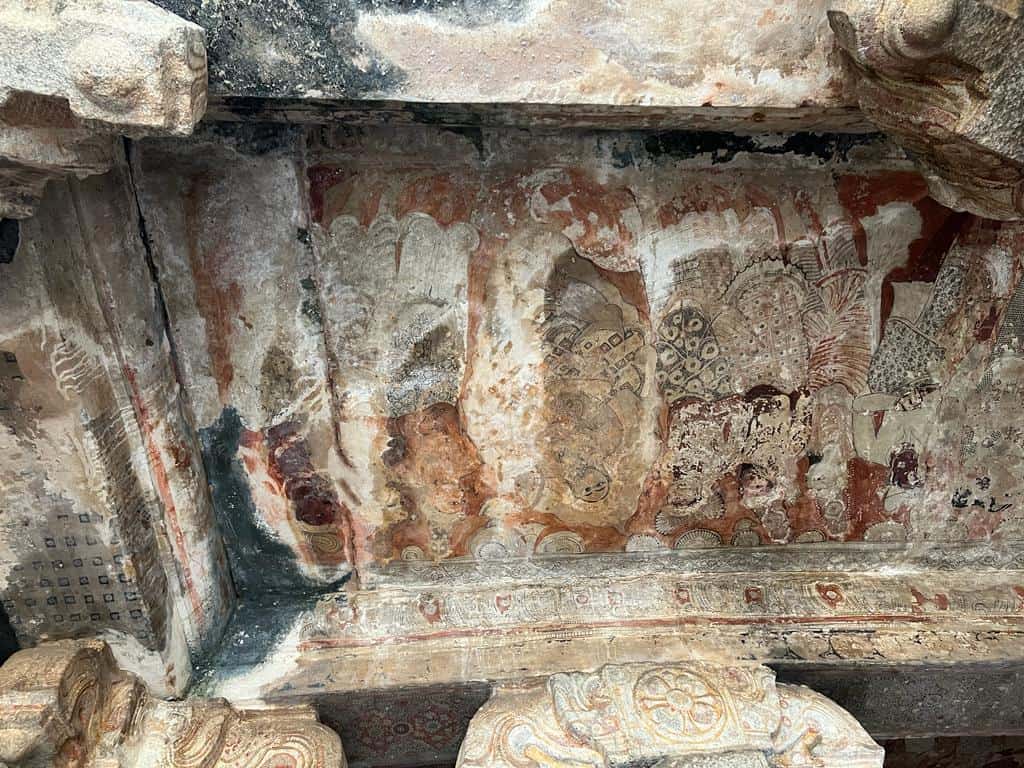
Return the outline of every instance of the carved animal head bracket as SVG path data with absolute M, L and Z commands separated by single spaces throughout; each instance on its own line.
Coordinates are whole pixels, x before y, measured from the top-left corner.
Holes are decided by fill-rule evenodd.
M 1012 220 L 1024 217 L 1024 110 L 1019 109 L 1024 93 L 1024 63 L 1018 53 L 1024 45 L 1024 17 L 1020 0 L 833 0 L 829 21 L 855 78 L 856 95 L 864 113 L 909 152 L 922 169 L 934 197 L 947 206 L 996 219 Z
M 697 662 L 673 665 L 637 664 L 606 666 L 593 673 L 556 674 L 544 682 L 499 689 L 471 721 L 456 768 L 496 768 L 534 766 L 541 768 L 607 768 L 630 765 L 655 765 L 661 768 L 759 768 L 778 767 L 881 768 L 884 752 L 849 714 L 828 699 L 802 686 L 777 685 L 772 671 L 762 666 L 720 666 Z
M 16 653 L 0 669 L 0 764 L 10 768 L 132 768 L 151 765 L 175 767 L 239 768 L 345 768 L 346 763 L 339 736 L 318 722 L 314 711 L 303 707 L 254 711 L 237 710 L 222 699 L 170 702 L 153 699 L 138 678 L 119 669 L 109 648 L 102 641 L 63 641 L 49 643 Z

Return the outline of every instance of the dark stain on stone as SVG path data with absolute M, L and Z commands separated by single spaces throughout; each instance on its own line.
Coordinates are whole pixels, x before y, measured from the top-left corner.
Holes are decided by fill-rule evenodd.
M 486 155 L 483 130 L 479 127 L 467 126 L 451 126 L 447 128 L 448 132 L 461 136 L 471 142 L 477 151 L 478 157 L 481 161 L 486 161 Z
M 301 304 L 301 310 L 304 316 L 308 318 L 316 327 L 322 326 L 322 309 L 316 284 L 312 277 L 305 277 L 300 280 L 300 284 L 305 292 Z
M 269 455 L 269 470 L 272 477 L 281 484 L 287 497 L 293 503 L 295 518 L 309 526 L 322 526 L 343 521 L 347 516 L 347 512 L 340 503 L 330 481 L 316 470 L 312 461 L 307 441 L 299 432 L 299 425 L 295 422 L 285 422 L 268 429 L 265 434 Z
M 243 155 L 254 156 L 263 156 L 275 153 L 293 154 L 301 131 L 299 126 L 255 120 L 244 122 L 211 122 L 202 124 L 196 132 L 196 139 L 208 139 L 229 147 Z
M 347 0 L 292 0 L 285 10 L 276 3 L 241 0 L 156 0 L 157 5 L 203 27 L 206 33 L 210 88 L 212 96 L 225 95 L 260 97 L 300 97 L 314 89 L 329 97 L 360 97 L 396 92 L 404 79 L 403 74 L 356 38 L 355 27 L 361 9 L 368 4 Z
M 20 242 L 20 225 L 18 221 L 14 219 L 0 219 L 0 263 L 12 263 Z
M 0 424 L 8 428 L 13 434 L 17 435 L 24 420 L 24 415 L 18 407 L 19 394 L 25 383 L 25 377 L 18 363 L 17 356 L 12 352 L 0 349 Z
M 611 149 L 613 165 L 619 168 L 642 165 L 644 158 L 653 161 L 663 158 L 674 160 L 685 160 L 709 156 L 712 165 L 730 163 L 741 153 L 768 155 L 791 155 L 816 159 L 822 162 L 847 161 L 851 149 L 880 141 L 880 134 L 793 133 L 788 135 L 782 143 L 760 143 L 756 137 L 722 132 L 702 131 L 665 131 L 630 136 L 621 143 L 617 141 Z
M 0 665 L 11 655 L 15 652 L 20 649 L 18 642 L 6 611 L 0 606 Z
M 890 452 L 890 476 L 889 481 L 891 485 L 904 489 L 910 489 L 920 486 L 922 482 L 919 473 L 919 459 L 917 451 L 913 445 L 906 443 Z
M 191 692 L 199 696 L 211 695 L 219 679 L 230 677 L 241 669 L 251 669 L 269 660 L 298 620 L 311 614 L 321 596 L 313 593 L 281 594 L 264 595 L 257 592 L 246 599 L 241 599 L 236 606 L 221 641 L 213 652 L 199 657 L 194 663 L 194 682 Z M 347 578 L 332 587 L 332 591 L 339 588 Z
M 204 464 L 210 487 L 215 512 L 222 531 L 235 584 L 241 596 L 269 593 L 313 591 L 319 588 L 303 576 L 296 564 L 291 549 L 265 531 L 257 522 L 258 516 L 251 496 L 246 473 L 237 453 L 244 428 L 237 411 L 229 405 L 214 423 L 200 430 Z
M 522 20 L 528 4 L 526 0 L 355 0 L 356 7 L 362 12 L 406 14 L 422 13 L 433 16 L 444 22 L 463 27 L 479 27 L 501 22 L 514 22 Z

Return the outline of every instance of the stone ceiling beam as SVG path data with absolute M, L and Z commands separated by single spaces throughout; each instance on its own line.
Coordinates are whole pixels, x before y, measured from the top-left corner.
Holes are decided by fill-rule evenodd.
M 1011 555 L 1000 563 L 988 547 L 946 552 L 947 564 L 973 562 L 975 571 L 922 568 L 920 560 L 895 548 L 871 554 L 862 551 L 859 568 L 844 571 L 844 557 L 829 565 L 811 548 L 790 547 L 789 551 L 704 555 L 669 562 L 670 558 L 621 558 L 618 573 L 600 575 L 600 562 L 589 564 L 595 573 L 542 577 L 541 571 L 567 567 L 534 563 L 522 574 L 488 572 L 488 564 L 453 566 L 446 578 L 440 565 L 417 585 L 408 573 L 405 585 L 324 597 L 317 604 L 283 612 L 280 606 L 243 605 L 200 692 L 234 700 L 285 703 L 314 700 L 329 722 L 345 723 L 344 713 L 371 697 L 409 696 L 411 691 L 443 688 L 444 696 L 472 708 L 480 704 L 480 687 L 608 664 L 695 661 L 754 661 L 775 667 L 784 681 L 805 683 L 828 694 L 862 721 L 876 738 L 1024 732 L 1024 722 L 1007 717 L 1021 674 L 1024 577 Z M 942 699 L 956 700 L 955 708 L 934 705 Z M 742 556 L 757 563 L 739 568 Z M 800 560 L 819 562 L 816 570 Z
M 208 34 L 212 112 L 219 117 L 238 119 L 273 116 L 279 119 L 390 119 L 471 123 L 490 122 L 625 127 L 647 126 L 755 130 L 870 130 L 844 85 L 842 68 L 835 58 L 823 0 L 680 3 L 667 0 L 563 0 L 483 2 L 402 2 L 398 0 L 295 0 L 288 14 L 279 14 L 273 3 L 155 0 L 159 5 L 202 26 Z

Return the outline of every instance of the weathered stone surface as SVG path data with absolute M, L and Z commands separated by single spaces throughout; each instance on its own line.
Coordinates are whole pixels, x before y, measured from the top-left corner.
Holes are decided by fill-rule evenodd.
M 160 694 L 181 694 L 198 670 L 198 690 L 254 705 L 314 705 L 356 745 L 356 768 L 452 763 L 466 725 L 493 686 L 502 692 L 481 713 L 510 727 L 471 730 L 464 762 L 518 765 L 535 748 L 584 764 L 679 768 L 879 764 L 877 748 L 828 701 L 789 686 L 803 681 L 848 709 L 875 738 L 1024 732 L 1019 709 L 1024 609 L 1024 387 L 1024 228 L 1009 221 L 1020 212 L 1019 64 L 1008 51 L 1020 35 L 1019 2 L 879 3 L 809 0 L 699 6 L 598 0 L 501 3 L 336 0 L 285 4 L 164 0 L 209 27 L 219 115 L 246 124 L 208 124 L 198 137 L 124 142 L 117 134 L 188 133 L 203 100 L 197 29 L 143 3 L 80 0 L 4 7 L 0 39 L 25 20 L 29 65 L 10 55 L 24 88 L 0 78 L 1 213 L 33 219 L 0 223 L 0 597 L 21 644 L 97 633 Z M 60 645 L 64 660 L 90 657 L 110 734 L 75 736 L 76 701 L 33 690 L 62 735 L 0 724 L 1 759 L 16 764 L 62 749 L 67 762 L 113 765 L 334 765 L 344 759 L 306 711 L 262 716 L 200 699 L 158 704 L 97 645 Z M 713 739 L 700 731 L 736 661 L 772 664 L 784 685 L 753 686 L 744 721 L 730 707 Z M 655 666 L 679 684 L 648 728 L 629 690 Z M 542 130 L 543 126 L 724 128 L 745 133 Z M 983 765 L 959 747 L 898 752 Z M 24 672 L 53 649 L 20 658 L 16 699 L 39 682 Z M 392 121 L 477 125 L 451 130 L 371 124 Z M 856 102 L 914 158 L 867 127 Z M 835 52 L 826 9 L 848 59 Z M 812 728 L 793 712 L 818 709 Z
M 1024 15 L 1019 1 L 953 0 L 898 2 L 875 0 L 833 0 L 828 14 L 839 42 L 857 70 L 856 94 L 861 107 L 869 118 L 908 149 L 923 168 L 933 197 L 951 207 L 998 219 L 1018 219 L 1024 216 L 1024 114 L 1019 107 L 1024 96 L 1024 66 L 1018 54 L 1024 43 Z
M 799 109 L 810 122 L 826 118 L 832 126 L 862 124 L 842 86 L 842 73 L 832 60 L 833 41 L 822 0 L 774 2 L 688 4 L 684 9 L 671 2 L 545 1 L 396 2 L 392 0 L 293 1 L 286 15 L 265 4 L 222 0 L 158 0 L 162 6 L 205 27 L 209 36 L 211 90 L 215 97 L 387 100 L 390 112 L 404 104 L 448 105 L 532 104 L 564 121 L 580 111 L 597 110 L 614 123 L 620 114 L 616 108 L 642 105 L 646 110 L 672 112 L 674 122 L 705 119 L 718 110 L 735 125 L 772 118 L 772 111 Z
M 455 768 L 521 766 L 611 766 L 649 764 L 670 766 L 705 765 L 720 768 L 767 766 L 828 765 L 837 768 L 881 768 L 884 753 L 852 717 L 828 699 L 802 686 L 776 685 L 773 673 L 765 667 L 693 664 L 604 666 L 595 672 L 552 675 L 544 684 L 499 688 L 471 721 Z
M 206 62 L 203 30 L 147 2 L 127 2 L 123 0 L 50 0 L 13 0 L 0 11 L 0 105 L 0 120 L 6 124 L 51 127 L 68 127 L 57 122 L 58 117 L 85 126 L 124 132 L 189 134 L 206 107 Z
M 951 666 L 938 662 L 901 666 L 884 664 L 872 665 L 859 670 L 855 664 L 838 664 L 828 669 L 783 662 L 775 665 L 781 679 L 809 686 L 829 697 L 836 697 L 877 740 L 911 736 L 916 738 L 943 736 L 1009 734 L 1024 735 L 1024 715 L 1018 705 L 1020 684 L 1024 683 L 1024 667 L 1018 661 L 1011 664 Z
M 27 128 L 0 125 L 0 218 L 21 219 L 31 216 L 38 205 L 47 181 L 68 176 L 82 177 L 104 173 L 112 167 L 118 155 L 118 140 L 115 136 L 97 135 L 87 129 Z
M 206 109 L 206 63 L 203 30 L 147 2 L 120 0 L 13 0 L 0 9 L 0 218 L 30 217 L 48 180 L 72 174 L 80 178 L 109 171 L 117 155 L 118 134 L 189 134 Z
M 886 751 L 886 765 L 892 768 L 1017 768 L 1024 763 L 1024 739 L 1017 737 L 982 737 L 901 740 L 884 743 Z
M 2 508 L 3 606 L 22 644 L 86 634 L 106 636 L 125 666 L 143 675 L 161 693 L 184 690 L 190 675 L 190 654 L 216 643 L 229 607 L 230 582 L 210 508 L 201 461 L 175 380 L 158 295 L 153 292 L 129 182 L 123 171 L 80 184 L 53 183 L 37 216 L 21 223 L 18 251 L 0 266 L 0 346 L 3 371 L 0 386 L 0 445 L 5 458 L 0 473 L 0 504 Z
M 185 159 L 172 144 L 148 142 L 135 156 L 140 197 L 174 337 L 187 340 L 177 346 L 179 370 L 200 427 L 204 460 L 238 588 L 243 595 L 324 589 L 351 574 L 353 539 L 348 504 L 352 503 L 340 469 L 348 459 L 337 450 L 331 402 L 334 395 L 324 350 L 324 327 L 294 134 L 285 131 L 282 138 L 270 133 L 245 149 L 212 140 L 202 144 L 205 150 Z M 233 208 L 240 191 L 248 196 L 243 208 Z
M 907 162 L 874 137 L 740 137 L 719 135 L 362 129 L 345 131 L 215 126 L 185 143 L 146 139 L 133 147 L 131 166 L 177 371 L 145 353 L 163 321 L 113 279 L 129 262 L 102 257 L 103 323 L 116 338 L 122 387 L 142 376 L 144 408 L 128 397 L 144 449 L 139 455 L 158 519 L 180 523 L 157 537 L 177 615 L 217 617 L 216 540 L 203 550 L 210 519 L 201 490 L 207 480 L 242 602 L 223 651 L 208 664 L 203 690 L 241 702 L 322 702 L 357 692 L 500 682 L 611 663 L 697 659 L 712 646 L 722 658 L 805 664 L 1011 663 L 1021 655 L 1020 444 L 1013 425 L 1020 406 L 1017 313 L 1022 247 L 1018 227 L 954 213 L 934 202 Z M 43 265 L 52 246 L 43 236 L 71 201 L 21 229 L 15 265 L 29 252 Z M 125 213 L 97 206 L 100 182 L 76 184 L 79 224 L 89 231 Z M 31 291 L 19 290 L 12 328 L 31 315 Z M 207 571 L 194 571 L 195 603 L 183 571 L 203 562 Z M 153 414 L 178 413 L 163 433 Z M 154 317 L 145 334 L 126 319 Z
M 338 735 L 318 723 L 314 711 L 305 708 L 249 712 L 236 710 L 223 701 L 161 702 L 152 699 L 139 679 L 119 669 L 106 645 L 95 641 L 62 641 L 15 653 L 0 670 L 0 760 L 11 768 L 62 767 L 73 768 L 186 768 L 199 765 L 211 768 L 266 768 L 286 765 L 290 768 L 343 768 L 346 764 Z
M 202 690 L 240 702 L 289 700 L 357 693 L 366 688 L 389 691 L 434 685 L 464 686 L 469 681 L 505 682 L 528 674 L 547 675 L 568 668 L 629 661 L 740 658 L 772 663 L 799 663 L 806 666 L 909 664 L 930 661 L 948 664 L 949 677 L 970 685 L 969 664 L 1008 664 L 1021 657 L 1019 573 L 1009 576 L 1011 586 L 971 588 L 967 576 L 957 586 L 923 573 L 915 577 L 916 586 L 835 573 L 818 582 L 738 573 L 728 578 L 671 577 L 648 589 L 638 580 L 581 582 L 574 587 L 511 585 L 492 590 L 375 590 L 347 598 L 325 598 L 317 609 L 296 614 L 258 649 L 227 642 Z M 971 601 L 989 601 L 991 608 L 963 610 Z M 242 613 L 240 632 L 251 631 L 251 618 Z M 839 679 L 847 684 L 861 672 L 849 672 Z
M 224 480 L 218 511 L 286 546 L 301 574 L 274 573 L 294 584 L 324 583 L 355 566 L 368 583 L 387 562 L 506 558 L 796 543 L 1017 541 L 1024 445 L 1010 425 L 1022 400 L 1017 381 L 1021 231 L 954 213 L 929 199 L 924 182 L 879 144 L 813 137 L 743 139 L 714 135 L 463 133 L 420 131 L 315 132 L 306 150 L 268 131 L 218 150 L 143 144 L 138 155 L 140 185 L 174 334 L 192 340 L 181 348 L 183 378 Z M 333 553 L 317 550 L 320 533 L 331 535 Z M 239 571 L 260 561 L 242 556 Z

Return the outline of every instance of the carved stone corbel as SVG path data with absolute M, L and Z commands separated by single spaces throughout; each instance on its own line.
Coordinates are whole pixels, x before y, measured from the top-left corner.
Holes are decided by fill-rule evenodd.
M 849 714 L 826 698 L 802 686 L 776 685 L 773 671 L 761 666 L 722 666 L 695 662 L 671 665 L 653 664 L 608 665 L 593 673 L 557 674 L 542 682 L 499 689 L 471 720 L 456 768 L 610 768 L 614 766 L 647 765 L 670 768 L 881 768 L 884 752 Z
M 912 155 L 927 178 L 932 195 L 945 205 L 995 219 L 1014 220 L 1024 217 L 1024 61 L 1019 53 L 1024 49 L 1024 4 L 1019 0 L 833 0 L 828 19 L 856 79 L 856 95 L 864 114 Z
M 203 29 L 143 0 L 15 0 L 0 4 L 0 218 L 26 218 L 31 214 L 48 179 L 71 174 L 81 177 L 107 171 L 118 155 L 118 135 L 188 135 L 204 113 L 207 95 L 207 70 Z
M 345 768 L 346 762 L 338 735 L 318 722 L 314 711 L 304 707 L 253 711 L 237 710 L 221 699 L 168 702 L 153 699 L 136 676 L 119 669 L 107 645 L 100 641 L 68 641 L 44 644 L 15 654 L 0 669 L 0 764 L 9 768 L 148 768 L 152 766 L 170 768 Z

